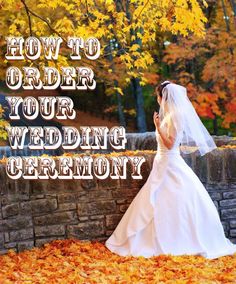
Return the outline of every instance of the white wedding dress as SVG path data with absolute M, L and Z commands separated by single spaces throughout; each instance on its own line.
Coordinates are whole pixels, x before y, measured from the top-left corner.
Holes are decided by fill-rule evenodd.
M 226 255 L 231 255 L 236 253 L 236 244 L 233 244 L 229 239 L 225 237 L 224 230 L 216 207 L 207 191 L 197 176 L 184 160 L 180 154 L 179 145 L 179 137 L 177 137 L 174 147 L 170 150 L 164 145 L 158 132 L 156 130 L 156 136 L 158 145 L 151 172 L 146 182 L 135 197 L 128 208 L 111 236 L 106 240 L 105 245 L 110 251 L 122 256 L 142 256 L 146 257 L 157 256 L 161 254 L 184 255 L 201 255 L 207 258 L 211 259 Z

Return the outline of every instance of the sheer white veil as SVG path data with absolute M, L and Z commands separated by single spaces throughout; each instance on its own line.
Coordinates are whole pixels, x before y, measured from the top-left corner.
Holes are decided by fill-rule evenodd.
M 166 81 L 161 84 L 168 82 L 170 83 L 162 89 L 162 98 L 160 106 L 159 115 L 160 122 L 164 127 L 168 136 L 176 137 L 177 133 L 180 140 L 180 148 L 183 153 L 188 154 L 199 150 L 201 156 L 217 148 L 217 147 L 213 139 L 201 121 L 187 95 L 187 89 L 180 85 Z

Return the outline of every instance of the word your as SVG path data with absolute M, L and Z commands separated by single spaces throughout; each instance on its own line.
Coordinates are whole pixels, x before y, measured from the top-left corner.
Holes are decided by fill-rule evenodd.
M 9 118 L 12 120 L 20 120 L 19 111 L 20 105 L 24 118 L 29 120 L 33 120 L 37 118 L 39 114 L 46 120 L 50 120 L 54 118 L 61 119 L 74 119 L 76 115 L 76 111 L 73 108 L 74 104 L 71 98 L 64 96 L 60 96 L 52 97 L 54 96 L 46 97 L 40 97 L 36 98 L 29 96 L 24 98 L 16 96 L 6 96 L 6 99 L 10 107 L 10 111 Z
M 57 163 L 53 158 L 47 157 L 12 157 L 8 159 L 6 166 L 7 175 L 12 179 L 17 179 L 21 178 L 28 179 L 93 179 L 94 176 L 99 179 L 105 179 L 110 176 L 113 179 L 126 179 L 127 167 L 128 160 L 131 163 L 133 171 L 131 175 L 133 179 L 143 179 L 140 174 L 141 166 L 145 160 L 145 158 L 141 156 L 132 156 L 128 157 L 124 156 L 116 157 L 110 157 L 111 163 L 109 161 L 106 157 L 100 156 L 94 159 L 89 156 L 84 156 L 82 157 L 58 157 Z

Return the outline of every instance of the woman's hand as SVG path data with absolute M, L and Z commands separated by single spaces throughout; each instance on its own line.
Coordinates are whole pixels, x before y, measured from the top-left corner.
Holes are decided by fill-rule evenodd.
M 159 115 L 155 110 L 153 116 L 153 121 L 155 125 L 157 130 L 159 131 L 160 125 Z

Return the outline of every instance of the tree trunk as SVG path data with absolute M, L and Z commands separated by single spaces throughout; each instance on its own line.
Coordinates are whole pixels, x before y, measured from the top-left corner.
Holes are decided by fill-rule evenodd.
M 147 131 L 146 118 L 144 108 L 144 100 L 143 96 L 142 87 L 140 84 L 140 79 L 135 77 L 133 77 L 131 81 L 132 81 L 132 86 L 134 99 L 135 103 L 136 113 L 136 123 L 138 130 L 138 132 L 145 132 Z M 141 39 L 137 38 L 135 29 L 131 29 L 130 33 L 132 37 L 136 35 L 136 39 L 131 41 L 131 45 L 136 44 L 138 44 L 140 48 L 139 47 L 139 51 L 141 51 L 142 43 Z M 129 22 L 132 23 L 132 16 L 129 10 L 130 1 L 126 0 L 126 16 Z M 139 30 L 140 33 L 142 33 L 142 30 Z
M 122 100 L 121 99 L 121 95 L 116 91 L 117 104 L 118 112 L 118 117 L 120 125 L 126 128 L 126 122 L 123 110 Z M 111 51 L 111 47 L 109 44 L 109 53 L 108 57 L 111 64 L 110 66 L 112 70 L 112 72 L 115 72 L 115 70 L 113 58 Z M 118 83 L 115 79 L 114 82 L 115 87 L 118 87 Z
M 218 135 L 218 130 L 217 117 L 215 116 L 214 120 L 213 118 L 213 123 L 214 135 Z
M 121 100 L 121 95 L 116 91 L 117 100 L 118 112 L 119 121 L 120 125 L 124 127 L 125 129 L 126 127 L 126 122 L 123 110 L 122 99 Z M 114 81 L 116 87 L 118 87 L 118 84 L 116 80 L 115 79 L 115 83 Z
M 147 132 L 146 117 L 144 109 L 144 102 L 142 88 L 140 84 L 140 79 L 138 78 L 133 78 L 132 81 L 133 89 L 133 93 L 135 101 L 136 113 L 136 120 L 137 124 L 138 132 Z
M 234 18 L 234 25 L 236 29 L 236 1 L 235 0 L 231 0 L 230 2 L 232 7 Z

